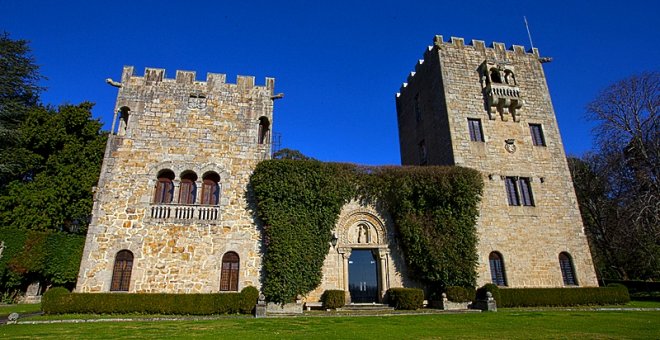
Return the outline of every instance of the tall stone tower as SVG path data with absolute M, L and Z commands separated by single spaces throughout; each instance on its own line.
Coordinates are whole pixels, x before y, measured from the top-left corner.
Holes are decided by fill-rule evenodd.
M 196 81 L 194 72 L 176 71 L 176 79 L 165 79 L 163 69 L 146 68 L 144 76 L 134 76 L 133 67 L 124 67 L 121 83 L 108 82 L 119 88 L 112 131 L 107 144 L 77 284 L 77 292 L 129 291 L 138 292 L 202 293 L 222 291 L 238 291 L 249 285 L 259 286 L 261 261 L 260 236 L 249 209 L 249 201 L 246 194 L 249 177 L 259 161 L 270 157 L 271 145 L 270 131 L 272 123 L 274 78 L 266 78 L 266 86 L 255 86 L 254 77 L 238 76 L 236 84 L 227 84 L 225 74 L 209 74 L 204 82 Z
M 478 222 L 479 246 L 478 286 L 491 282 L 501 286 L 530 287 L 595 286 L 597 281 L 561 139 L 538 51 L 526 52 L 522 46 L 514 46 L 508 51 L 501 42 L 487 48 L 482 40 L 466 45 L 461 37 L 445 42 L 441 36 L 435 36 L 434 45 L 429 47 L 396 96 L 401 157 L 403 165 L 457 165 L 481 170 L 485 184 Z

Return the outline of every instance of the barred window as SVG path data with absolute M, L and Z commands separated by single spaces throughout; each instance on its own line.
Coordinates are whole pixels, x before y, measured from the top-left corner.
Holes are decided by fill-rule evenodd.
M 224 254 L 222 259 L 221 278 L 220 291 L 238 291 L 239 269 L 239 257 L 237 253 L 233 252 L 228 252 Z
M 111 284 L 110 291 L 128 291 L 129 287 L 133 263 L 133 254 L 128 250 L 121 250 L 116 255 L 114 264 Z
M 507 286 L 506 278 L 505 274 L 504 263 L 501 254 L 497 252 L 491 252 L 489 256 L 490 269 L 492 282 L 493 283 L 499 286 Z
M 482 132 L 481 120 L 479 119 L 474 119 L 468 118 L 468 123 L 470 139 L 471 141 L 480 142 L 484 142 L 483 131 Z
M 569 254 L 565 252 L 561 252 L 559 255 L 559 262 L 563 280 L 564 285 L 573 286 L 577 286 L 578 284 L 576 278 L 572 260 Z
M 510 177 L 505 177 L 505 188 L 506 188 L 508 204 L 512 206 L 534 206 L 534 201 L 531 186 L 531 182 L 530 178 L 524 177 Z
M 542 126 L 539 124 L 529 124 L 532 141 L 534 146 L 546 146 L 542 129 Z

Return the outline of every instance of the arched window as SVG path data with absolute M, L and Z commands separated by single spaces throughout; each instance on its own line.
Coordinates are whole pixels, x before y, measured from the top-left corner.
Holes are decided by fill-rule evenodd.
M 490 269 L 492 282 L 493 283 L 499 286 L 507 286 L 505 271 L 504 264 L 501 254 L 497 252 L 491 252 L 489 256 Z
M 564 285 L 574 286 L 578 285 L 572 260 L 570 255 L 564 251 L 559 254 L 559 262 L 563 280 Z
M 174 180 L 175 176 L 171 170 L 166 169 L 160 171 L 157 176 L 158 179 L 156 185 L 154 195 L 154 204 L 164 204 L 171 203 L 173 198 L 174 188 L 172 181 Z
M 124 106 L 120 108 L 120 118 L 117 133 L 119 136 L 125 135 L 128 124 L 129 116 L 130 112 L 130 108 Z
M 495 69 L 497 68 L 492 68 L 490 72 L 490 77 L 492 82 L 495 83 L 502 83 L 502 81 L 499 70 Z
M 506 70 L 505 73 L 504 79 L 507 84 L 510 85 L 515 86 L 516 84 L 515 76 L 513 72 L 510 70 Z
M 192 171 L 186 171 L 181 174 L 181 179 L 179 193 L 179 204 L 194 204 L 196 196 L 197 191 L 196 185 L 197 175 Z
M 239 256 L 234 252 L 228 252 L 223 255 L 222 261 L 221 278 L 220 291 L 238 291 L 239 267 Z
M 110 291 L 128 291 L 129 287 L 133 263 L 133 254 L 128 250 L 121 250 L 116 255 L 114 264 L 111 284 Z
M 268 142 L 269 133 L 270 129 L 270 123 L 267 117 L 263 116 L 259 118 L 258 143 L 259 144 L 263 144 Z
M 202 195 L 201 204 L 204 205 L 218 205 L 219 203 L 220 189 L 219 185 L 220 177 L 217 173 L 213 172 L 206 172 L 203 177 Z

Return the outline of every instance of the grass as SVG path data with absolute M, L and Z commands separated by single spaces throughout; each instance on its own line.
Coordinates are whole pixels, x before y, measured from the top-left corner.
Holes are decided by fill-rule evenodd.
M 586 338 L 590 339 L 657 338 L 660 333 L 660 312 L 621 311 L 609 312 L 582 311 L 578 312 L 556 311 L 533 312 L 529 311 L 502 311 L 497 313 L 412 315 L 364 317 L 307 317 L 274 319 L 224 318 L 213 320 L 186 321 L 71 323 L 27 325 L 8 325 L 0 327 L 0 338 L 74 338 L 78 339 L 93 338 L 97 339 L 108 338 L 232 338 L 258 339 L 277 338 L 349 338 L 353 339 L 394 338 L 420 339 L 441 338 L 504 338 L 508 339 L 551 338 Z
M 21 314 L 28 313 L 39 312 L 41 307 L 40 304 L 11 304 L 9 305 L 0 305 L 0 318 L 6 318 L 10 314 L 15 312 Z

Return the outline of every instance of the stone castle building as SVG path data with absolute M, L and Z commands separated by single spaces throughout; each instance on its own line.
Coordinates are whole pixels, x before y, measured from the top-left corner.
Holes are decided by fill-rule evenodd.
M 403 165 L 457 165 L 477 169 L 484 175 L 484 190 L 477 227 L 479 236 L 478 253 L 479 257 L 478 286 L 490 282 L 512 287 L 560 287 L 566 285 L 597 286 L 597 281 L 558 127 L 538 50 L 525 51 L 522 46 L 514 46 L 508 51 L 501 42 L 486 48 L 484 41 L 474 41 L 468 46 L 461 37 L 445 42 L 441 36 L 435 36 L 434 46 L 430 46 L 396 96 L 401 156 Z
M 132 67 L 124 67 L 121 82 L 108 81 L 119 88 L 112 131 L 106 149 L 76 289 L 81 292 L 129 291 L 134 292 L 203 293 L 240 290 L 249 285 L 261 287 L 261 259 L 263 252 L 260 227 L 256 221 L 248 191 L 249 177 L 258 162 L 270 158 L 274 100 L 282 97 L 274 93 L 274 79 L 268 77 L 264 86 L 255 86 L 253 77 L 239 76 L 235 85 L 226 82 L 223 74 L 209 74 L 205 82 L 195 81 L 195 72 L 177 71 L 175 79 L 167 79 L 164 70 L 147 68 L 143 76 L 135 76 Z M 486 183 L 479 221 L 479 285 L 489 282 L 512 287 L 552 287 L 568 285 L 596 286 L 596 279 L 538 52 L 527 53 L 518 45 L 510 52 L 497 42 L 492 49 L 477 41 L 467 47 L 460 38 L 447 43 L 438 36 L 396 98 L 402 159 L 403 165 L 445 164 L 472 167 L 482 171 Z M 335 237 L 324 263 L 322 284 L 305 298 L 316 302 L 325 289 L 346 289 L 351 302 L 381 302 L 387 288 L 418 285 L 407 277 L 403 258 L 395 239 L 393 222 L 386 210 L 354 201 L 343 206 L 334 233 Z

